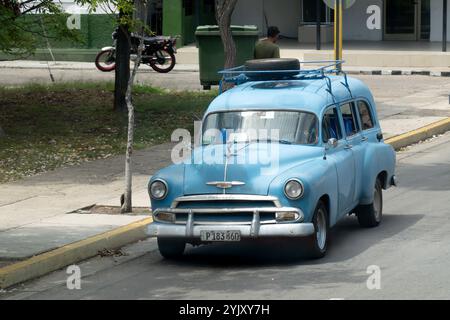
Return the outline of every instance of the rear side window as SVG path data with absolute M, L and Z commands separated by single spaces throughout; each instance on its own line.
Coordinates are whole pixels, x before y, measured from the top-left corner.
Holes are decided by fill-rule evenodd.
M 322 140 L 326 143 L 330 138 L 334 138 L 339 140 L 342 139 L 342 133 L 336 108 L 330 108 L 325 112 L 322 123 Z
M 358 101 L 357 106 L 358 104 L 358 111 L 360 116 L 362 128 L 362 130 L 365 130 L 370 129 L 374 127 L 374 124 L 372 116 L 368 104 L 364 101 Z
M 358 126 L 354 112 L 353 113 L 352 103 L 346 103 L 341 106 L 341 111 L 343 119 L 344 127 L 347 136 L 351 136 L 355 134 L 359 131 Z

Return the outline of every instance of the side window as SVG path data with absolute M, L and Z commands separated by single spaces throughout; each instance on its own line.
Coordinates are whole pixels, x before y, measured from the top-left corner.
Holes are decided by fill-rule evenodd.
M 342 139 L 342 133 L 336 108 L 330 108 L 325 112 L 322 123 L 322 140 L 326 143 L 330 138 L 334 138 L 339 140 Z
M 358 101 L 357 106 L 358 104 L 358 111 L 360 116 L 362 128 L 362 130 L 365 130 L 370 129 L 374 127 L 373 119 L 368 104 L 364 101 Z
M 341 105 L 340 109 L 342 114 L 344 126 L 345 131 L 347 136 L 351 136 L 355 134 L 359 131 L 358 126 L 355 115 L 353 111 L 352 103 L 348 103 Z

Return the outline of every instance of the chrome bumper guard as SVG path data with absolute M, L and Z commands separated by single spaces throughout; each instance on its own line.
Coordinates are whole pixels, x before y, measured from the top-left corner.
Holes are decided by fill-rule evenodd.
M 304 216 L 303 212 L 297 208 L 287 207 L 262 207 L 258 208 L 191 208 L 187 209 L 175 208 L 156 209 L 153 214 L 155 222 L 150 224 L 147 231 L 150 236 L 165 237 L 200 238 L 201 231 L 205 230 L 230 231 L 240 231 L 242 237 L 254 238 L 261 237 L 295 237 L 312 235 L 315 231 L 312 223 L 302 223 Z M 243 212 L 253 212 L 252 222 L 239 222 L 195 223 L 195 214 L 216 213 L 219 215 L 222 213 L 240 213 Z M 294 212 L 298 213 L 299 217 L 295 222 L 285 222 L 267 221 L 261 222 L 259 214 L 263 212 Z M 183 213 L 188 215 L 186 222 L 179 223 L 161 222 L 157 219 L 158 213 Z

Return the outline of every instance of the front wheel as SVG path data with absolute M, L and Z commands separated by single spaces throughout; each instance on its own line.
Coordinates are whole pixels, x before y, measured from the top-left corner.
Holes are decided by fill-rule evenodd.
M 98 53 L 95 60 L 95 64 L 97 68 L 101 71 L 105 72 L 109 72 L 114 70 L 116 65 L 115 61 L 115 57 L 114 50 L 108 49 L 110 50 L 103 50 Z
M 183 255 L 185 248 L 186 243 L 183 240 L 170 238 L 159 238 L 158 236 L 157 240 L 158 244 L 158 248 L 162 256 L 167 259 L 174 259 L 179 258 Z
M 379 179 L 377 179 L 375 184 L 374 191 L 374 198 L 372 203 L 368 205 L 361 205 L 356 208 L 356 213 L 359 223 L 361 227 L 370 228 L 375 227 L 379 225 L 382 219 L 383 200 L 382 193 L 382 187 L 381 183 Z
M 174 67 L 176 63 L 176 59 L 174 53 L 166 50 L 160 50 L 156 51 L 155 55 L 150 62 L 150 67 L 154 70 L 160 73 L 167 73 L 171 71 Z
M 325 256 L 327 250 L 329 225 L 328 220 L 328 211 L 326 205 L 320 200 L 316 207 L 312 221 L 314 226 L 315 232 L 309 239 L 309 256 L 314 259 L 321 258 Z

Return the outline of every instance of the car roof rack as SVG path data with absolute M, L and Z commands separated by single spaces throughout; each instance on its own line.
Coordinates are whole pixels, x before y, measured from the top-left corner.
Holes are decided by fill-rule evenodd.
M 337 75 L 342 74 L 344 77 L 344 81 L 340 83 L 346 87 L 352 97 L 352 93 L 348 84 L 347 74 L 341 70 L 340 66 L 346 61 L 342 60 L 318 60 L 316 61 L 299 61 L 300 65 L 317 65 L 324 64 L 318 68 L 312 69 L 282 70 L 245 70 L 245 65 L 219 71 L 218 73 L 222 75 L 222 78 L 219 83 L 219 94 L 223 93 L 223 83 L 231 83 L 235 85 L 239 85 L 249 81 L 281 81 L 290 80 L 321 79 L 325 79 L 327 86 L 327 92 L 329 92 L 335 103 L 336 101 L 332 88 L 331 79 L 328 75 L 335 74 Z M 281 75 L 286 74 L 286 78 L 269 79 L 265 78 L 260 80 L 251 78 L 248 76 L 253 74 L 263 74 L 268 75 L 272 74 Z M 296 73 L 296 75 L 292 75 L 292 73 Z

